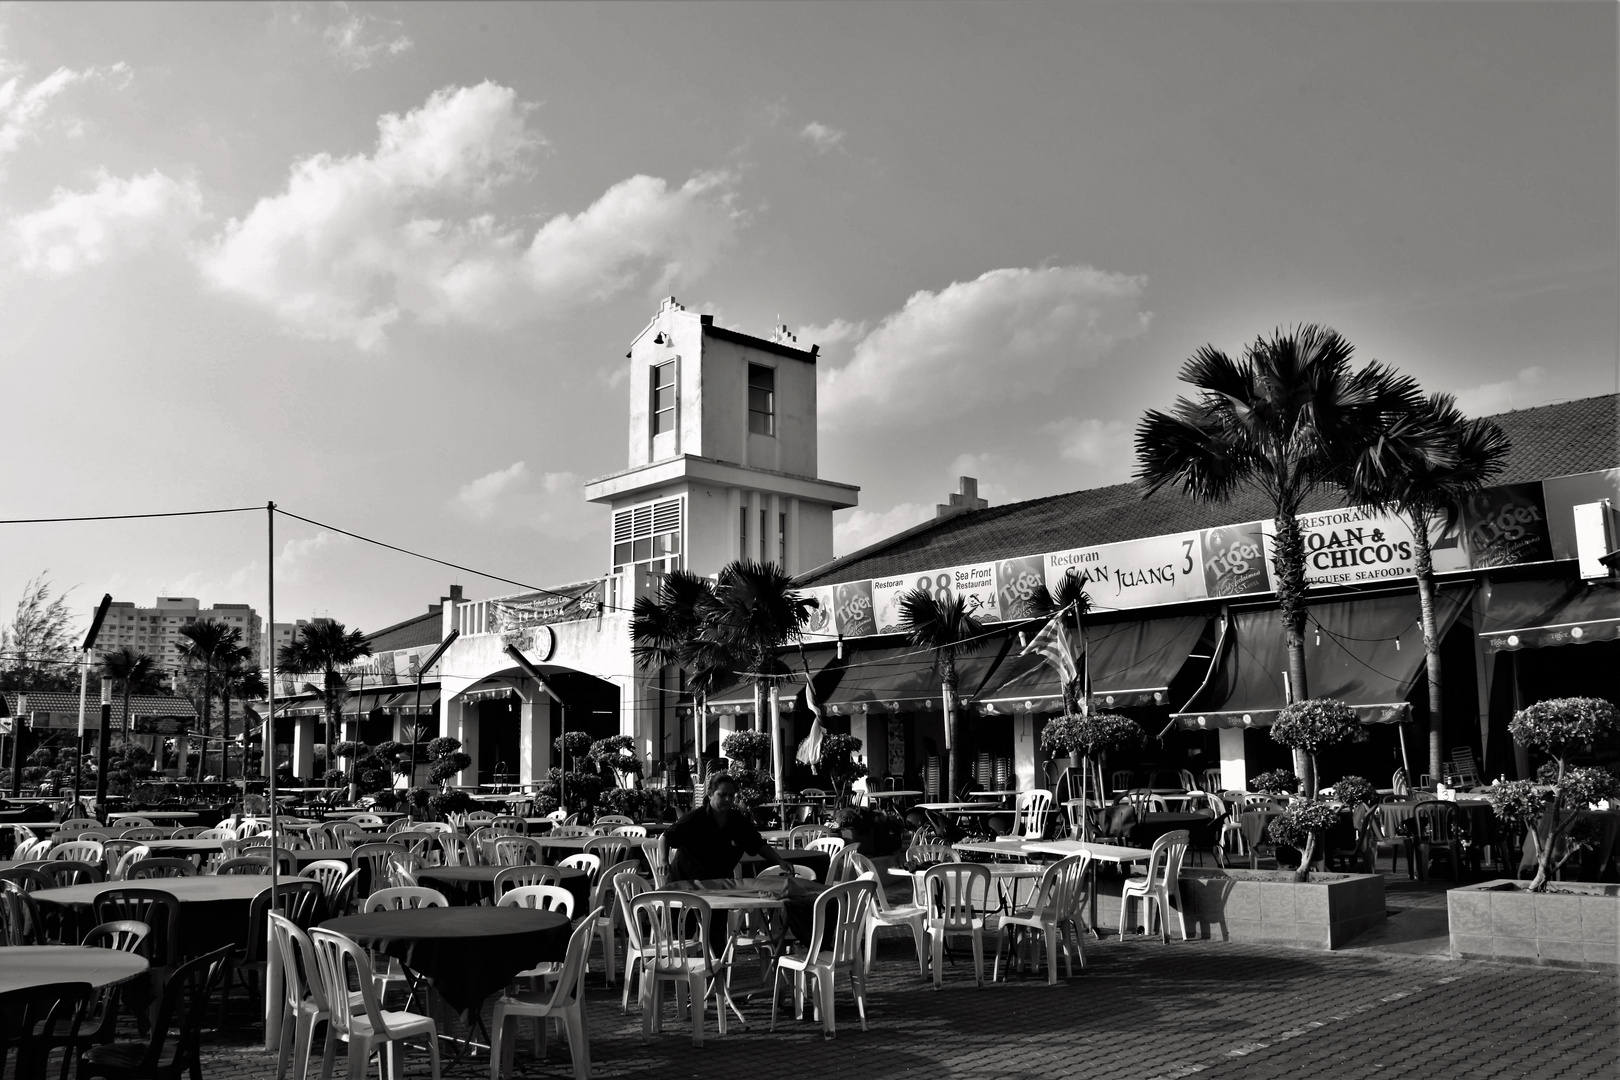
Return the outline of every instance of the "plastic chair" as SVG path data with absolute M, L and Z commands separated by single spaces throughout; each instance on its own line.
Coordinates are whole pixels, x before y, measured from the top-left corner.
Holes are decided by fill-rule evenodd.
M 523 865 L 506 867 L 497 873 L 494 880 L 493 892 L 497 902 L 509 890 L 523 887 L 542 886 L 561 886 L 561 875 L 556 867 L 541 865 Z
M 175 968 L 179 957 L 179 921 L 180 903 L 173 894 L 159 889 L 136 887 L 121 887 L 100 892 L 91 904 L 97 924 L 133 920 L 151 927 L 151 934 L 143 943 L 142 954 L 146 957 L 160 984 L 168 973 Z
M 641 849 L 647 862 L 654 887 L 663 888 L 667 885 L 669 878 L 670 849 L 667 838 L 661 834 L 653 844 L 643 845 Z
M 646 827 L 638 824 L 620 825 L 614 829 L 610 835 L 621 836 L 636 839 L 645 839 L 648 835 Z
M 91 840 L 70 840 L 53 846 L 45 857 L 49 861 L 67 860 L 91 863 L 101 863 L 104 858 L 104 847 L 102 842 Z
M 858 843 L 847 843 L 831 856 L 825 878 L 826 884 L 838 884 L 854 880 L 859 876 L 860 872 L 850 861 L 850 857 L 857 853 L 860 846 Z
M 511 1073 L 515 1048 L 506 1035 L 507 1021 L 532 1016 L 535 1026 L 534 1049 L 537 1058 L 543 1058 L 545 1019 L 559 1018 L 567 1034 L 575 1080 L 588 1080 L 590 1069 L 590 1053 L 583 1006 L 586 957 L 591 939 L 591 928 L 603 914 L 600 908 L 591 911 L 573 931 L 554 987 L 549 995 L 502 994 L 495 1002 L 491 1026 L 491 1080 L 499 1080 L 503 1072 Z
M 585 843 L 585 852 L 595 854 L 599 859 L 602 866 L 610 867 L 627 859 L 632 847 L 629 838 L 608 835 L 593 837 Z
M 81 1039 L 81 1025 L 94 997 L 93 987 L 86 982 L 65 982 L 40 985 L 0 993 L 0 1073 L 18 1080 L 47 1080 L 51 1073 L 50 1059 L 54 1051 L 61 1051 L 59 1080 L 67 1080 L 73 1060 L 72 1046 Z
M 921 881 L 927 928 L 931 941 L 933 979 L 936 990 L 942 987 L 945 936 L 952 933 L 966 933 L 971 935 L 977 986 L 983 986 L 983 915 L 973 904 L 974 892 L 987 896 L 992 877 L 984 864 L 952 862 L 930 866 L 923 873 Z
M 86 934 L 80 946 L 87 948 L 101 948 L 140 955 L 151 928 L 147 924 L 130 920 L 104 923 L 95 927 Z M 109 1041 L 116 1030 L 118 996 L 117 987 L 109 986 L 96 991 L 90 1008 L 86 1015 L 86 1028 L 80 1033 L 83 1041 L 93 1043 Z
M 178 1080 L 187 1074 L 194 1080 L 202 1076 L 199 1054 L 201 1023 L 208 1004 L 222 984 L 231 949 L 226 946 L 182 964 L 165 983 L 156 1021 L 147 1041 L 114 1042 L 91 1047 L 79 1059 L 78 1077 L 87 1079 L 101 1077 L 111 1080 Z
M 499 836 L 483 845 L 491 865 L 514 866 L 539 864 L 543 862 L 543 849 L 536 839 L 519 836 Z
M 1456 777 L 1460 786 L 1470 787 L 1478 785 L 1480 781 L 1478 770 L 1471 747 L 1463 746 L 1454 749 L 1452 753 L 1452 775 Z
M 149 857 L 138 861 L 128 868 L 124 875 L 124 880 L 136 880 L 166 878 L 177 878 L 197 876 L 197 868 L 188 858 Z
M 437 890 L 420 887 L 395 887 L 374 891 L 361 906 L 364 913 L 424 908 L 446 908 L 450 906 L 448 899 Z
M 624 874 L 636 875 L 639 865 L 634 859 L 626 859 L 609 865 L 600 875 L 593 888 L 591 907 L 603 913 L 598 920 L 593 937 L 600 936 L 602 941 L 606 985 L 610 987 L 614 984 L 614 964 L 616 957 L 616 930 L 621 921 L 615 901 L 616 895 L 614 879 Z M 589 969 L 589 951 L 587 951 L 586 968 Z
M 335 821 L 326 824 L 325 831 L 336 843 L 340 847 L 357 847 L 366 844 L 370 835 L 364 828 L 350 821 Z
M 1179 892 L 1179 872 L 1189 840 L 1188 830 L 1174 830 L 1160 836 L 1154 843 L 1145 876 L 1126 879 L 1122 889 L 1119 923 L 1122 933 L 1127 924 L 1128 905 L 1132 899 L 1140 900 L 1140 924 L 1144 933 L 1149 932 L 1151 925 L 1150 901 L 1156 904 L 1163 941 L 1168 942 L 1168 915 L 1172 907 L 1176 912 L 1184 941 L 1188 939 L 1183 905 Z
M 551 911 L 558 911 L 572 919 L 573 913 L 573 895 L 568 889 L 553 885 L 516 886 L 503 894 L 497 902 L 497 907 L 512 907 Z M 533 972 L 524 972 L 519 975 L 535 974 Z M 548 971 L 554 965 L 547 965 Z
M 644 1036 L 662 1030 L 663 984 L 673 981 L 677 990 L 677 1011 L 689 1003 L 693 1030 L 693 1046 L 702 1047 L 705 1004 L 711 995 L 724 994 L 723 967 L 710 942 L 712 911 L 708 903 L 698 894 L 678 891 L 649 891 L 632 898 L 629 918 L 638 922 L 642 943 L 640 996 Z M 717 1001 L 717 1025 L 720 1036 L 726 1034 L 727 1014 L 724 1001 Z
M 569 856 L 559 861 L 557 865 L 561 868 L 575 868 L 585 870 L 590 883 L 594 887 L 601 871 L 601 860 L 596 854 L 586 853 L 582 853 Z
M 41 945 L 47 943 L 47 933 L 37 901 L 13 881 L 0 881 L 0 945 L 13 946 Z
M 37 872 L 48 878 L 51 883 L 49 887 L 55 888 L 83 884 L 98 883 L 106 879 L 99 865 L 88 862 L 72 860 L 53 860 L 42 864 Z
M 31 892 L 53 887 L 52 879 L 42 870 L 24 866 L 15 866 L 0 868 L 0 882 L 11 882 L 24 892 Z
M 1452 877 L 1460 881 L 1467 841 L 1464 824 L 1455 804 L 1441 801 L 1419 802 L 1413 809 L 1415 828 L 1414 840 L 1418 855 L 1417 871 L 1419 879 L 1426 880 L 1430 873 L 1433 854 L 1438 850 L 1445 853 Z
M 239 857 L 232 859 L 226 859 L 218 864 L 213 871 L 215 875 L 229 876 L 234 875 L 271 875 L 273 866 L 271 859 L 260 857 Z
M 870 874 L 877 885 L 875 892 L 875 903 L 869 910 L 864 937 L 865 963 L 869 971 L 874 957 L 875 936 L 878 930 L 885 927 L 906 927 L 913 936 L 921 976 L 927 978 L 928 935 L 926 909 L 917 899 L 917 879 L 913 877 L 913 901 L 909 904 L 890 904 L 874 863 L 857 853 L 849 855 L 849 862 L 863 874 Z
M 830 856 L 838 854 L 845 847 L 845 842 L 841 837 L 824 835 L 809 840 L 805 845 L 805 850 L 810 850 L 824 852 Z
M 92 818 L 70 818 L 59 823 L 56 831 L 58 835 L 70 834 L 89 829 L 98 830 L 104 828 L 103 822 Z
M 331 1018 L 319 972 L 315 948 L 306 931 L 281 915 L 271 912 L 268 917 L 272 945 L 281 956 L 285 996 L 277 1055 L 276 1080 L 284 1080 L 292 1063 L 297 1062 L 297 1080 L 307 1080 L 315 1028 Z M 333 1062 L 333 1045 L 329 1035 L 323 1042 L 322 1078 L 330 1078 Z
M 268 916 L 273 913 L 305 929 L 314 923 L 323 899 L 323 891 L 319 882 L 296 878 L 280 879 L 273 890 L 267 888 L 253 897 L 249 902 L 248 931 L 243 948 L 234 959 L 234 971 L 250 989 L 262 990 L 266 987 L 270 940 Z M 232 981 L 227 978 L 220 1005 L 222 1023 Z
M 373 891 L 388 886 L 391 870 L 390 861 L 392 857 L 401 856 L 407 859 L 415 859 L 403 845 L 388 843 L 366 843 L 354 849 L 353 860 L 353 868 L 368 871 L 369 889 Z
M 624 988 L 621 999 L 621 1013 L 628 1013 L 628 998 L 633 977 L 639 969 L 640 959 L 645 954 L 638 924 L 628 915 L 635 897 L 651 890 L 644 878 L 634 874 L 620 874 L 612 879 L 618 912 L 626 932 L 625 958 L 623 973 Z
M 549 836 L 561 838 L 568 837 L 588 837 L 593 835 L 591 828 L 587 826 L 570 824 L 561 824 L 552 826 Z
M 124 827 L 120 832 L 120 838 L 134 840 L 141 842 L 158 841 L 172 838 L 172 830 L 153 826 Z M 82 839 L 86 834 L 81 834 Z
M 1085 877 L 1091 856 L 1083 852 L 1062 859 L 1047 868 L 1037 886 L 1029 906 L 1004 915 L 999 922 L 1000 937 L 992 979 L 998 979 L 1002 945 L 1014 946 L 1014 934 L 1019 927 L 1030 933 L 1040 932 L 1045 948 L 1049 985 L 1056 985 L 1058 948 L 1062 946 L 1068 977 L 1073 977 L 1074 955 L 1078 955 L 1080 968 L 1084 969 L 1082 904 L 1085 896 Z M 1070 951 L 1072 939 L 1073 956 Z
M 867 1030 L 865 1010 L 866 967 L 862 959 L 862 932 L 868 920 L 876 884 L 874 878 L 836 885 L 824 890 L 813 902 L 810 938 L 803 955 L 781 955 L 776 960 L 776 978 L 773 982 L 771 1031 L 775 1026 L 781 979 L 790 972 L 795 973 L 793 984 L 796 1012 L 801 1018 L 807 978 L 815 980 L 824 1039 L 835 1037 L 834 990 L 838 975 L 849 976 L 863 1032 Z M 829 923 L 832 933 L 828 940 Z
M 399 1064 L 393 1044 L 424 1036 L 430 1056 L 432 1080 L 440 1080 L 437 1024 L 431 1017 L 402 1011 L 384 1011 L 379 1002 L 371 960 L 364 949 L 343 935 L 317 928 L 308 934 L 315 948 L 317 966 L 329 1012 L 330 1038 L 338 1038 L 348 1045 L 348 1078 L 362 1080 L 369 1072 L 369 1059 L 376 1048 L 384 1047 L 388 1063 L 385 1075 L 398 1075 Z M 350 997 L 351 970 L 359 991 Z M 333 1054 L 333 1047 L 328 1047 L 328 1058 Z
M 1045 837 L 1047 821 L 1053 802 L 1053 793 L 1046 789 L 1034 789 L 1018 793 L 1015 802 L 1015 825 L 1010 835 L 1020 839 L 1040 839 Z
M 791 864 L 787 867 L 773 866 L 767 867 L 761 870 L 754 876 L 758 879 L 763 879 L 779 877 L 787 877 L 790 873 L 793 877 L 804 880 L 814 880 L 815 876 L 813 869 L 808 866 L 800 864 Z
M 787 847 L 791 849 L 807 848 L 811 840 L 832 835 L 831 831 L 825 827 L 818 824 L 805 824 L 795 826 L 789 830 L 787 841 Z
M 1110 791 L 1117 796 L 1131 790 L 1134 782 L 1134 773 L 1129 770 L 1116 770 L 1110 773 L 1109 786 Z

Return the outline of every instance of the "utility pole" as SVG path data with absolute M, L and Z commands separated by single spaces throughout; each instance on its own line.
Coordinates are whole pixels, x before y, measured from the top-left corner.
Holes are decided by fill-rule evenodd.
M 105 594 L 96 610 L 82 647 L 81 683 L 74 776 L 74 799 L 76 807 L 82 794 L 82 764 L 86 749 L 86 706 L 88 673 L 91 653 L 112 600 L 111 594 Z
M 100 715 L 96 799 L 97 807 L 104 818 L 106 813 L 110 733 L 112 680 L 104 676 L 101 681 L 101 711 Z
M 11 788 L 11 797 L 15 799 L 20 796 L 20 749 L 21 735 L 28 716 L 28 705 L 26 693 L 19 692 L 17 698 L 17 708 L 12 725 L 11 766 L 12 783 Z

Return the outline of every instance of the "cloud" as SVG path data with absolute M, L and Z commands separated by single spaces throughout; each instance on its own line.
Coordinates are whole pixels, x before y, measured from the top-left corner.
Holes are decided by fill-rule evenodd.
M 819 153 L 825 153 L 839 147 L 847 132 L 813 120 L 799 132 L 799 138 L 809 143 Z
M 834 430 L 879 423 L 891 426 L 932 426 L 946 420 L 985 415 L 988 408 L 1052 393 L 1054 384 L 1076 369 L 1093 365 L 1117 344 L 1145 332 L 1151 316 L 1140 308 L 1146 278 L 1109 273 L 1084 266 L 992 270 L 971 281 L 954 283 L 937 293 L 919 291 L 856 343 L 851 361 L 840 369 L 826 369 L 819 392 L 822 421 Z
M 1471 416 L 1487 416 L 1534 404 L 1533 396 L 1545 379 L 1545 370 L 1534 366 L 1522 370 L 1512 379 L 1484 384 L 1463 390 L 1456 394 L 1458 408 L 1465 414 Z
M 465 518 L 480 523 L 506 523 L 532 529 L 552 537 L 575 540 L 583 538 L 600 525 L 600 513 L 583 499 L 580 477 L 569 471 L 534 474 L 522 460 L 463 484 L 449 504 L 452 511 Z
M 412 39 L 402 34 L 391 34 L 403 24 L 396 21 L 384 20 L 372 14 L 355 11 L 345 3 L 336 3 L 332 9 L 334 17 L 322 31 L 323 44 L 331 55 L 353 70 L 369 68 L 378 60 L 402 55 L 413 47 Z
M 16 153 L 22 143 L 36 137 L 48 122 L 48 113 L 56 99 L 66 90 L 78 83 L 94 80 L 108 80 L 120 85 L 126 84 L 132 73 L 127 65 L 121 62 L 104 69 L 92 68 L 77 72 L 62 66 L 37 82 L 28 83 L 20 73 L 11 75 L 0 82 L 0 156 Z M 71 128 L 78 123 L 70 119 L 68 123 Z
M 93 188 L 83 192 L 58 188 L 44 208 L 16 217 L 10 224 L 13 257 L 21 268 L 39 273 L 61 275 L 106 262 L 117 255 L 166 245 L 180 247 L 204 216 L 202 192 L 194 179 L 176 180 L 159 171 L 125 179 L 111 176 L 100 170 Z
M 860 549 L 932 518 L 935 513 L 934 507 L 906 501 L 880 513 L 862 509 L 853 510 L 848 517 L 834 526 L 834 555 L 844 555 Z
M 232 220 L 200 256 L 203 273 L 217 288 L 266 308 L 292 333 L 320 340 L 350 340 L 363 349 L 381 348 L 387 329 L 407 314 L 425 323 L 509 324 L 520 319 L 560 315 L 571 305 L 599 300 L 643 283 L 667 292 L 674 280 L 703 272 L 733 240 L 740 216 L 732 208 L 732 174 L 704 173 L 673 189 L 662 179 L 640 175 L 618 182 L 578 215 L 559 214 L 542 224 L 530 241 L 482 208 L 494 191 L 527 174 L 528 159 L 543 140 L 526 126 L 527 108 L 509 88 L 489 83 L 436 92 L 416 111 L 381 116 L 375 152 L 342 157 L 320 153 L 295 164 L 285 192 L 261 199 L 242 219 Z
M 1119 420 L 1108 420 L 1067 418 L 1043 426 L 1042 432 L 1057 436 L 1059 458 L 1087 466 L 1081 486 L 1092 487 L 1124 482 L 1129 479 L 1134 465 L 1133 431 L 1129 423 Z

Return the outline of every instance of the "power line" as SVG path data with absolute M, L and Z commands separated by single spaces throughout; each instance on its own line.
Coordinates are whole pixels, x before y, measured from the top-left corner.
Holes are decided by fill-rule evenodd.
M 13 519 L 0 519 L 0 525 L 21 524 L 108 521 L 228 514 L 263 511 L 263 506 L 233 508 L 149 513 Z
M 473 568 L 441 559 L 308 518 L 285 510 L 278 506 L 274 512 L 302 522 L 390 550 L 491 580 L 513 585 L 545 595 L 553 596 L 581 603 L 581 598 L 573 594 L 537 586 L 532 584 L 477 570 Z M 598 605 L 604 610 L 627 611 L 631 609 L 605 603 L 605 599 Z

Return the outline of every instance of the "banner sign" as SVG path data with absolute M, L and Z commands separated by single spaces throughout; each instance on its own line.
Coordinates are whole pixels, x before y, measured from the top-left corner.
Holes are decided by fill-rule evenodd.
M 500 633 L 536 626 L 593 617 L 601 611 L 604 598 L 604 583 L 601 579 L 588 582 L 564 586 L 544 592 L 505 597 L 489 600 L 491 632 Z
M 805 589 L 821 604 L 807 636 L 815 641 L 901 632 L 900 600 L 909 592 L 923 588 L 943 602 L 961 596 L 970 612 L 983 623 L 1005 622 L 1037 617 L 1031 601 L 1041 583 L 1055 593 L 1067 574 L 1081 579 L 1096 611 L 1113 611 L 1271 593 L 1274 522 L 1267 520 L 981 563 Z M 1495 487 L 1468 499 L 1452 525 L 1437 517 L 1427 523 L 1434 570 L 1441 574 L 1551 559 L 1546 492 L 1540 482 Z M 1354 507 L 1299 515 L 1306 551 L 1306 579 L 1311 588 L 1408 580 L 1413 573 L 1415 546 L 1411 525 L 1404 517 Z

